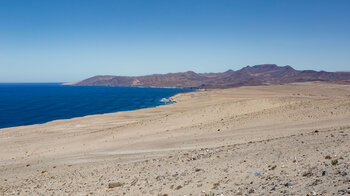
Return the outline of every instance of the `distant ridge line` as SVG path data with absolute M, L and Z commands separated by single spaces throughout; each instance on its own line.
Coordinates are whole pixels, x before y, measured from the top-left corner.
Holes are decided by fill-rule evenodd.
M 78 82 L 66 83 L 66 85 L 91 86 L 117 86 L 136 87 L 187 88 L 201 89 L 220 88 L 227 88 L 243 86 L 250 86 L 276 84 L 283 84 L 297 82 L 321 81 L 346 84 L 350 84 L 350 72 L 332 72 L 308 70 L 296 70 L 290 66 L 278 66 L 275 64 L 260 64 L 262 65 L 248 66 L 236 71 L 230 70 L 225 72 L 217 73 L 196 73 L 192 71 L 163 74 L 155 74 L 143 76 L 124 76 L 102 75 L 95 76 Z

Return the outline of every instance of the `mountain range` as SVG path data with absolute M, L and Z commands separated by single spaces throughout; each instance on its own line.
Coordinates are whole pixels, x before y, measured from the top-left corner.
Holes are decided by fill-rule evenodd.
M 220 88 L 226 88 L 242 86 L 262 85 L 291 83 L 296 82 L 319 81 L 350 84 L 350 72 L 332 72 L 308 70 L 296 70 L 290 66 L 278 66 L 274 64 L 261 64 L 263 65 L 248 66 L 236 71 L 230 70 L 219 73 L 196 73 L 192 71 L 163 74 L 157 74 L 142 76 L 124 76 L 102 75 L 95 76 L 78 82 L 67 84 L 82 86 L 125 86 L 148 87 L 152 87 L 187 88 L 201 89 Z

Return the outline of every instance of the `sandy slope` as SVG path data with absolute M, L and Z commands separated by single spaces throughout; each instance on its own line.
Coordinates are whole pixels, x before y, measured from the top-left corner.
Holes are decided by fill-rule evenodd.
M 204 195 L 210 193 L 229 195 L 304 195 L 308 194 L 337 195 L 350 193 L 350 86 L 321 83 L 300 83 L 296 84 L 252 87 L 205 91 L 176 95 L 176 104 L 141 110 L 55 121 L 46 124 L 12 128 L 0 130 L 0 193 L 6 194 L 35 195 L 165 195 Z

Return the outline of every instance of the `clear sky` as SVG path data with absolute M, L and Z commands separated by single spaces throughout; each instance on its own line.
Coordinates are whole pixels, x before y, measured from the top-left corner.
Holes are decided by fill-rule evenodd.
M 230 69 L 237 70 L 244 66 L 268 63 L 274 63 L 280 65 L 290 65 L 297 69 L 308 69 L 332 71 L 350 71 L 350 0 L 196 0 L 53 0 L 0 0 L 0 82 L 61 82 L 81 80 L 91 76 L 104 74 L 115 75 L 138 75 L 186 71 L 191 70 L 198 72 L 221 72 Z

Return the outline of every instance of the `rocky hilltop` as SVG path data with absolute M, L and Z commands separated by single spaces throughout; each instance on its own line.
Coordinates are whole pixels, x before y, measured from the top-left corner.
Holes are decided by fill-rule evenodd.
M 157 74 L 142 76 L 119 76 L 107 75 L 95 76 L 75 83 L 72 85 L 87 86 L 126 86 L 149 87 L 159 87 L 182 88 L 225 88 L 241 86 L 276 84 L 282 84 L 296 82 L 319 81 L 324 81 L 338 83 L 350 83 L 350 72 L 333 72 L 306 70 L 296 70 L 289 66 L 278 66 L 274 64 L 261 64 L 263 65 L 248 66 L 236 71 L 230 70 L 220 73 L 196 73 L 192 71 L 176 73 L 161 74 Z

